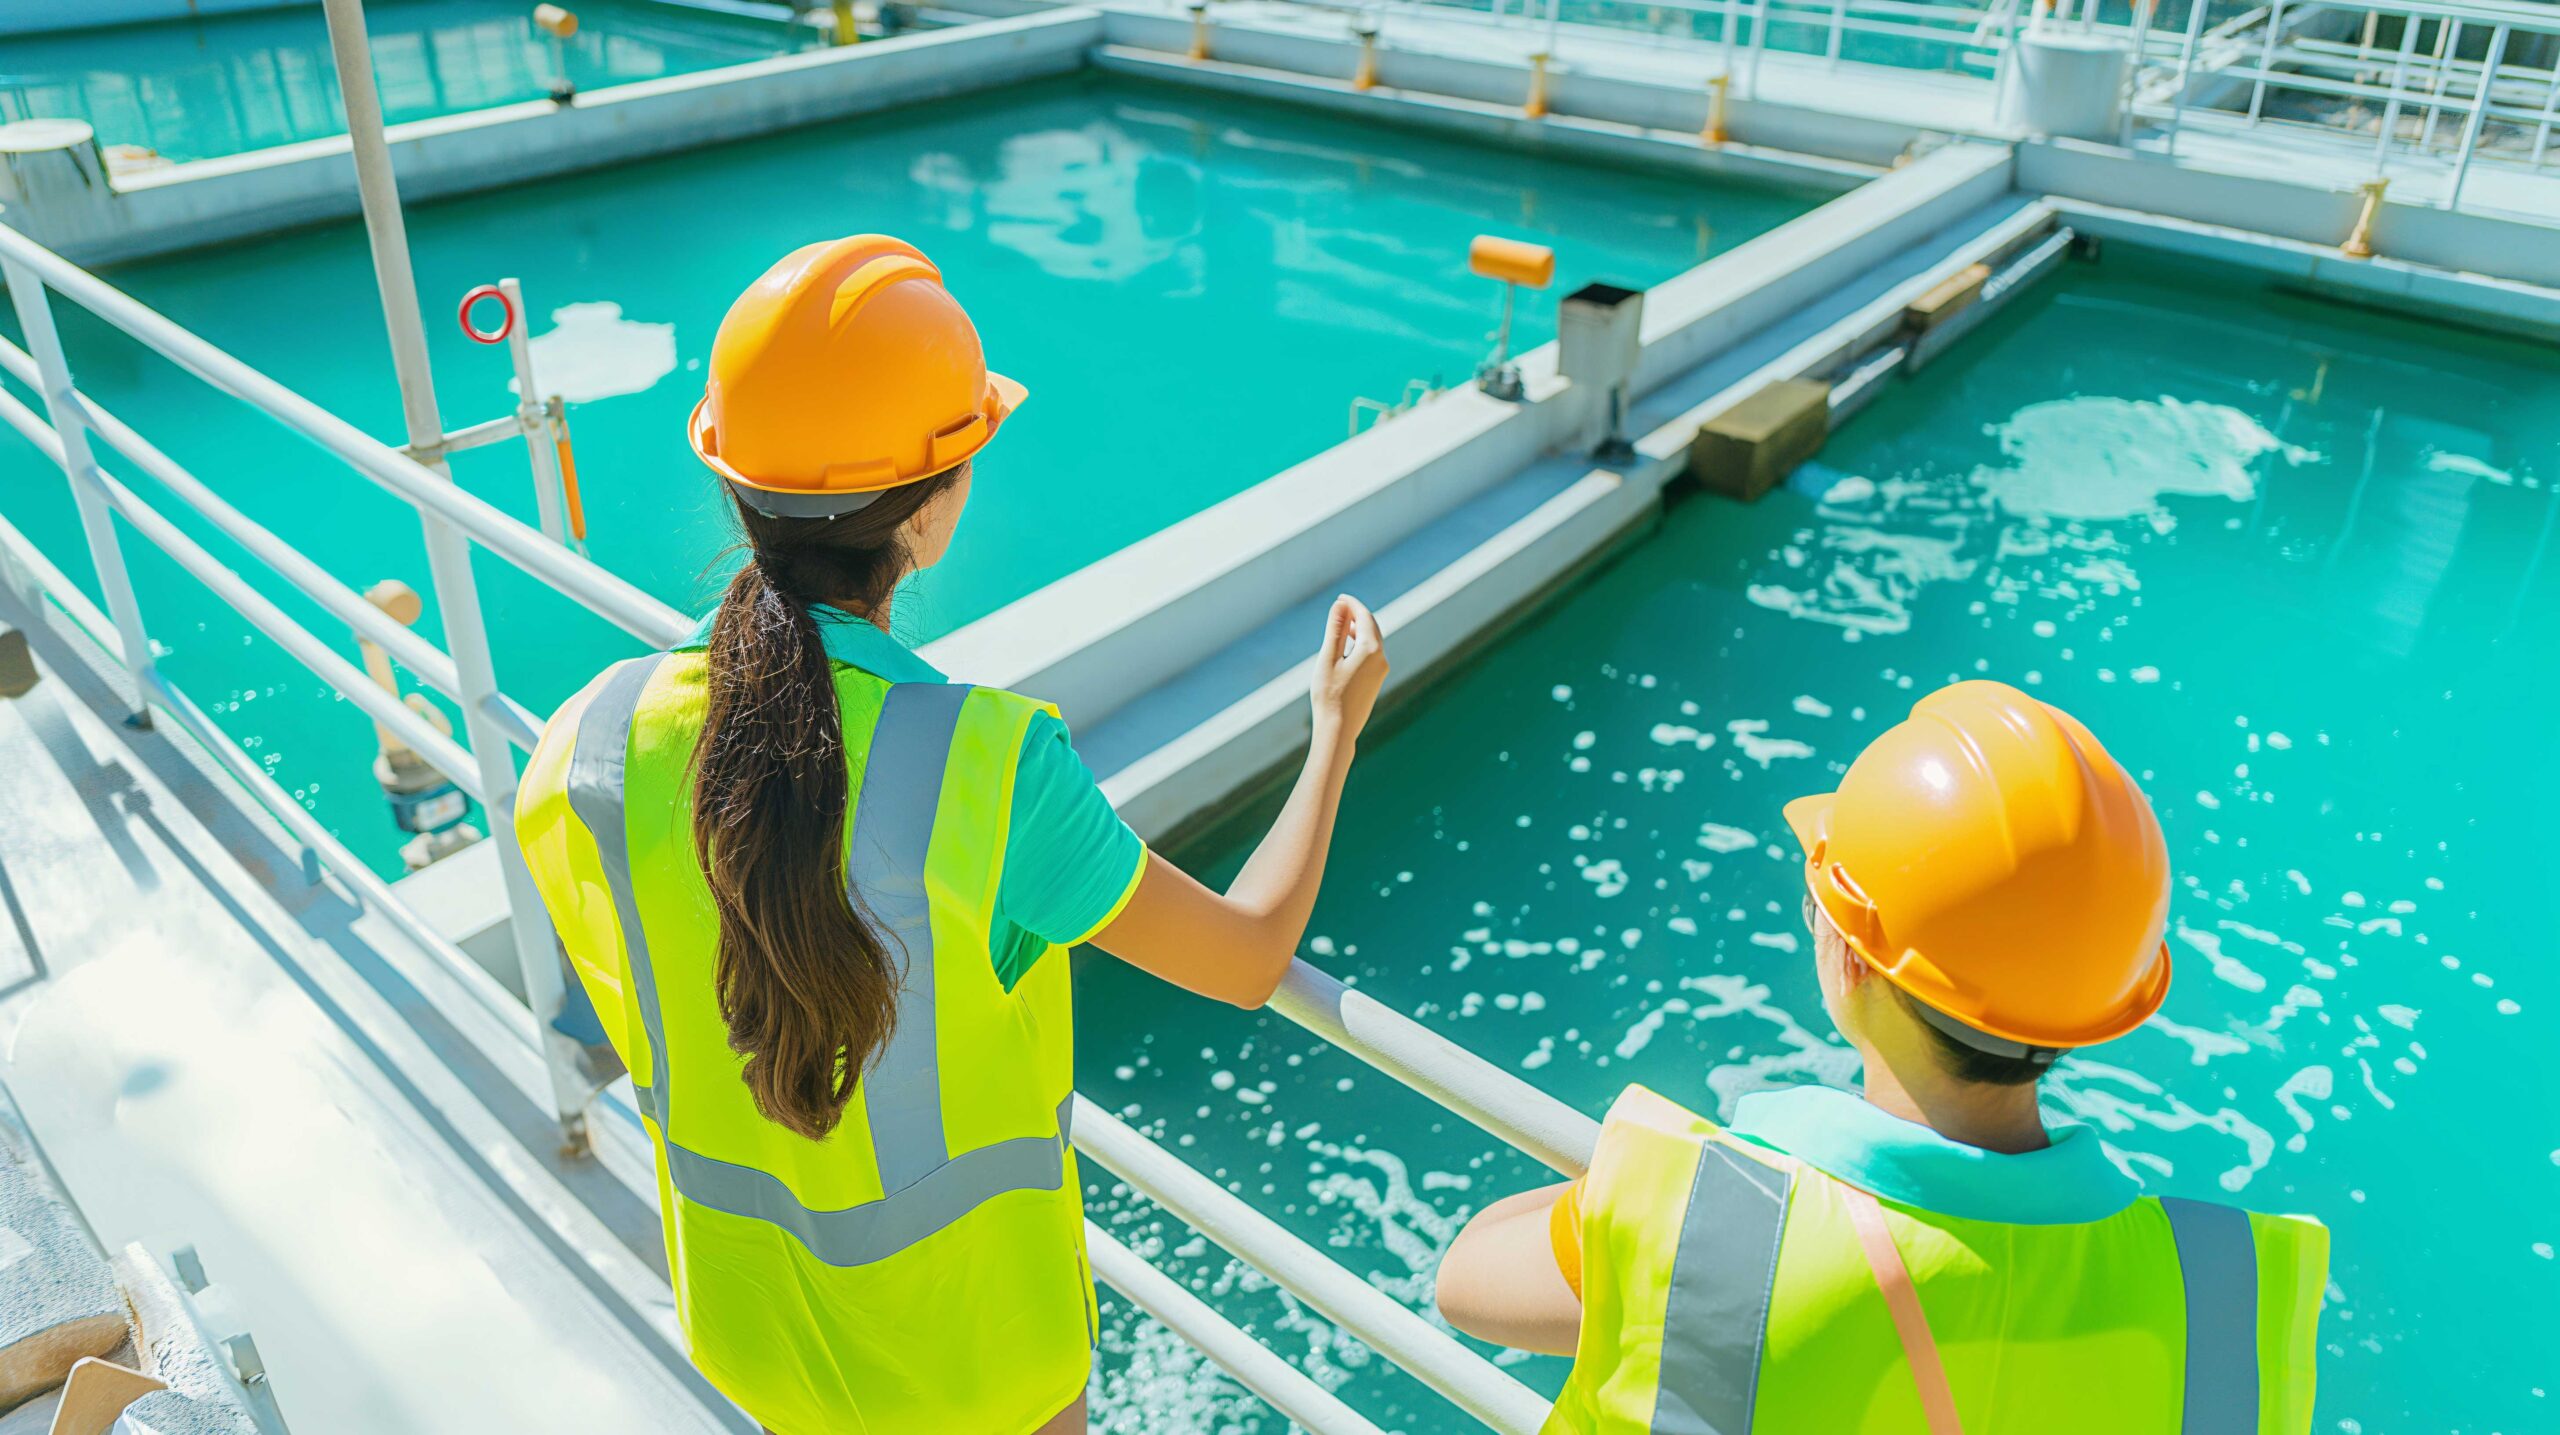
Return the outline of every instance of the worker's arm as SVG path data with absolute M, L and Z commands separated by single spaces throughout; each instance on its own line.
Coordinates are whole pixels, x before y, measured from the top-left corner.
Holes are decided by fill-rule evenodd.
M 1565 1198 L 1570 1216 L 1569 1183 L 1559 1183 L 1506 1197 L 1473 1216 L 1445 1252 L 1437 1276 L 1436 1301 L 1443 1316 L 1457 1329 L 1495 1344 L 1548 1354 L 1571 1355 L 1576 1351 L 1582 1313 L 1582 1301 L 1559 1264 L 1559 1245 L 1578 1238 L 1571 1229 L 1556 1231 L 1558 1201 Z
M 1345 595 L 1333 604 L 1312 679 L 1312 737 L 1301 774 L 1273 826 L 1223 894 L 1211 890 L 1152 851 L 1137 887 L 1116 918 L 1090 939 L 1094 945 L 1192 992 L 1251 1009 L 1267 1001 L 1294 957 L 1318 894 L 1343 785 L 1362 731 L 1388 670 L 1378 622 L 1365 606 Z

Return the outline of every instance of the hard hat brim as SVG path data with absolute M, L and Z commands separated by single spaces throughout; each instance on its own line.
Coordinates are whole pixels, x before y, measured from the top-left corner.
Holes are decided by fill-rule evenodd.
M 805 510 L 792 516 L 823 516 L 830 512 L 850 512 L 868 502 L 872 495 L 938 476 L 973 459 L 1028 397 L 1026 385 L 990 369 L 981 411 L 986 420 L 984 433 L 970 450 L 953 461 L 922 473 L 864 486 L 826 489 L 764 482 L 739 472 L 718 455 L 708 392 L 694 407 L 687 422 L 688 441 L 697 458 L 730 484 L 745 490 L 800 501 Z M 827 500 L 844 499 L 841 509 L 830 508 Z
M 1837 793 L 1821 793 L 1798 798 L 1787 803 L 1783 810 L 1785 819 L 1810 859 L 1828 841 L 1831 817 L 1836 801 Z

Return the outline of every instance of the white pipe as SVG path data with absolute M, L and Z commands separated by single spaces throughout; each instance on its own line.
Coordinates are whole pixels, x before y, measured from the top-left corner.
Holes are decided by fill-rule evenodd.
M 1296 1426 L 1317 1435 L 1383 1435 L 1379 1428 L 1215 1311 L 1181 1285 L 1089 1220 L 1084 1230 L 1094 1273 L 1140 1309 L 1157 1319 Z
M 565 1004 L 565 976 L 541 895 L 517 846 L 508 810 L 491 799 L 515 789 L 515 752 L 504 731 L 491 722 L 485 703 L 499 691 L 465 531 L 442 518 L 421 514 L 431 578 L 461 687 L 462 711 L 483 805 L 504 880 L 512 938 L 522 983 L 551 1080 L 554 1110 L 569 1149 L 585 1146 L 583 1109 L 590 1095 L 580 1077 L 577 1043 L 552 1029 Z M 359 0 L 323 0 L 357 176 L 358 188 L 412 450 L 427 453 L 444 438 L 398 194 Z M 441 462 L 426 467 L 427 486 L 454 491 L 449 472 Z
M 283 541 L 242 514 L 149 441 L 77 389 L 72 398 L 88 426 L 239 545 L 359 635 L 373 641 L 439 693 L 456 696 L 459 686 L 450 657 L 399 623 Z M 0 369 L 31 383 L 36 367 L 30 355 L 0 339 Z
M 522 428 L 533 475 L 541 530 L 555 543 L 569 543 L 565 495 L 556 450 L 552 445 L 548 413 L 535 377 L 529 343 L 531 316 L 525 306 L 519 279 L 510 277 L 499 280 L 499 287 L 512 315 L 506 342 L 515 373 L 518 399 L 517 422 Z
M 1270 1008 L 1567 1177 L 1578 1177 L 1586 1170 L 1599 1133 L 1598 1123 L 1548 1094 L 1380 1002 L 1354 990 L 1302 960 L 1294 960 L 1270 1002 Z
M 122 642 L 111 619 L 47 557 L 0 516 L 0 541 L 5 541 L 6 557 L 26 569 L 43 598 L 49 598 L 91 642 L 120 665 L 126 662 Z M 15 396 L 0 387 L 0 421 L 17 430 L 37 448 L 40 454 L 58 466 L 62 463 L 60 443 L 52 428 Z
M 1534 1435 L 1547 1415 L 1548 1402 L 1440 1329 L 1332 1261 L 1236 1195 L 1195 1171 L 1080 1095 L 1075 1098 L 1071 1127 L 1074 1145 L 1169 1212 L 1265 1274 L 1316 1311 L 1502 1435 Z
M 653 647 L 669 648 L 692 631 L 695 621 L 586 559 L 551 544 L 532 528 L 424 469 L 416 462 L 13 229 L 0 224 L 0 255 L 36 272 L 54 289 L 216 388 L 254 406 L 314 442 L 402 500 L 459 527 L 488 550 Z
M 416 712 L 369 680 L 365 672 L 290 617 L 118 481 L 104 477 L 107 496 L 114 509 L 177 564 L 354 705 L 380 723 L 473 798 L 487 801 L 478 765 L 472 755 Z
M 120 637 L 124 660 L 134 689 L 128 719 L 137 726 L 149 727 L 153 655 L 101 485 L 104 477 L 90 449 L 75 398 L 74 382 L 53 319 L 45 285 L 29 268 L 0 256 L 0 262 L 28 351 L 40 372 L 36 387 L 56 437 L 56 456 L 71 489 L 94 570 Z M 0 224 L 0 235 L 21 239 L 15 230 Z

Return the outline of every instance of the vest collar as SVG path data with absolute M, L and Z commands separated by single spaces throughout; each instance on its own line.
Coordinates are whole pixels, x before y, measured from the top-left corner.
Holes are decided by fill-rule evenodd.
M 834 608 L 821 606 L 812 609 L 829 659 L 865 671 L 890 683 L 947 683 L 949 679 L 908 647 L 869 622 Z M 674 651 L 693 651 L 707 648 L 717 609 L 701 618 L 695 628 Z
M 2076 1122 L 2047 1120 L 2048 1148 L 2011 1156 L 1955 1142 L 1927 1127 L 1897 1118 L 1850 1092 L 1809 1085 L 1745 1096 L 1736 1104 L 1732 1132 L 1784 1152 L 1826 1173 L 1890 1201 L 1964 1219 L 2028 1225 L 2078 1224 L 2106 1219 L 2141 1196 L 2140 1185 L 2111 1163 L 2096 1132 Z

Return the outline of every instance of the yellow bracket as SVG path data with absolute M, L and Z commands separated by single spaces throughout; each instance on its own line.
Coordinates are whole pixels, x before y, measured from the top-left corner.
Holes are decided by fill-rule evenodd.
M 1189 8 L 1193 24 L 1188 59 L 1193 62 L 1202 62 L 1210 59 L 1210 32 L 1206 3 L 1192 3 Z
M 1378 31 L 1372 27 L 1359 30 L 1360 51 L 1352 85 L 1354 91 L 1365 92 L 1374 89 L 1377 83 L 1377 49 Z
M 2361 212 L 2350 234 L 2340 247 L 2341 255 L 2354 258 L 2372 258 L 2375 252 L 2372 243 L 2372 229 L 2389 182 L 2387 178 L 2378 178 L 2359 185 L 2363 198 Z
M 1543 52 L 1530 55 L 1532 70 L 1529 92 L 1523 108 L 1524 116 L 1530 119 L 1542 119 L 1549 114 L 1549 72 L 1550 56 Z
M 1727 122 L 1730 75 L 1719 74 L 1708 80 L 1709 104 L 1708 115 L 1701 137 L 1703 143 L 1712 146 L 1725 144 L 1728 139 Z

